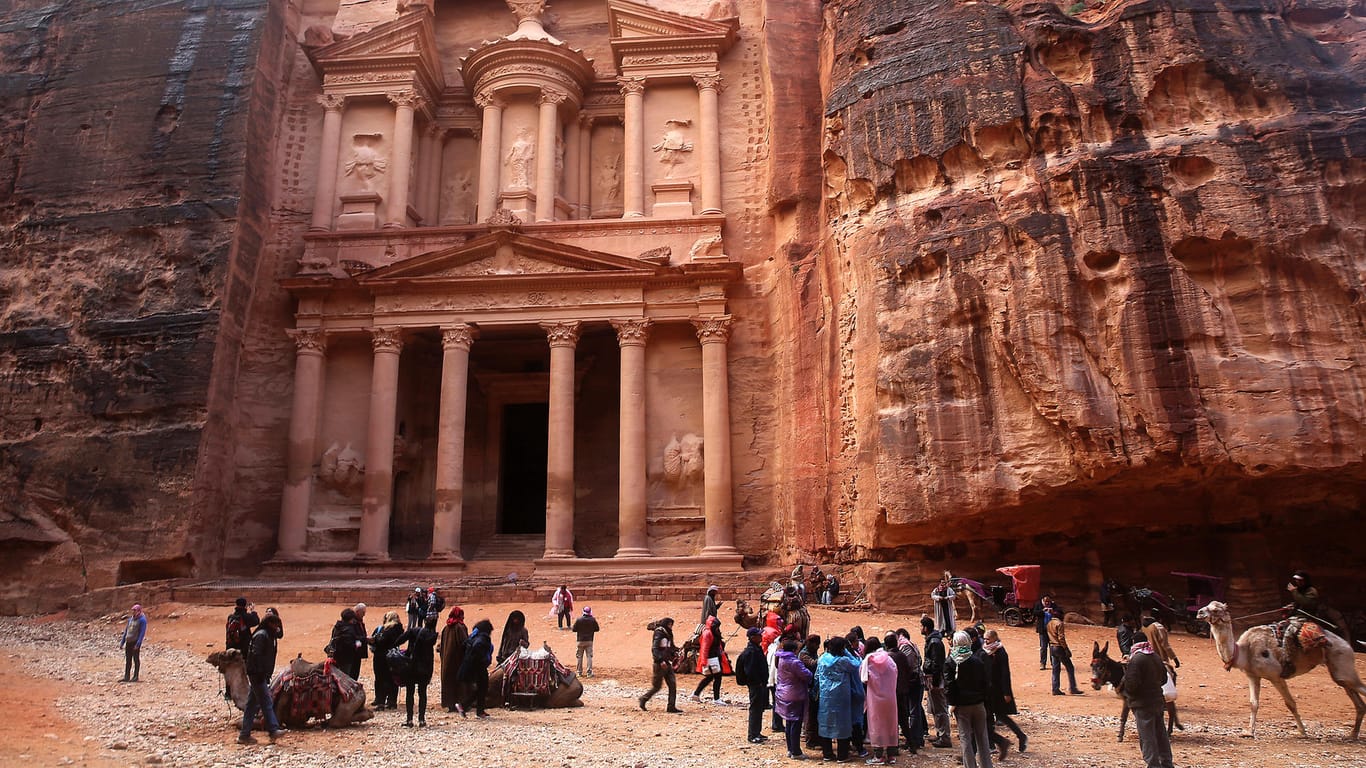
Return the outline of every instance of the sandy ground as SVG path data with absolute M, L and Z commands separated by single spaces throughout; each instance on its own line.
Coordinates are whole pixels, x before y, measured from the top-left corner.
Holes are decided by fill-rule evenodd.
M 604 628 L 596 644 L 595 677 L 585 681 L 584 708 L 533 712 L 497 710 L 488 721 L 462 718 L 432 707 L 427 730 L 401 728 L 402 709 L 337 733 L 318 729 L 290 732 L 275 746 L 236 746 L 233 713 L 222 700 L 219 674 L 202 659 L 222 643 L 223 620 L 230 607 L 168 605 L 151 607 L 141 684 L 121 684 L 122 654 L 117 645 L 122 619 L 77 622 L 58 617 L 0 620 L 0 678 L 16 704 L 0 722 L 0 765 L 369 766 L 382 754 L 385 768 L 455 764 L 493 766 L 734 766 L 791 764 L 778 737 L 757 747 L 745 741 L 745 694 L 730 678 L 722 689 L 731 706 L 694 705 L 685 700 L 698 677 L 680 676 L 681 715 L 666 715 L 660 698 L 643 714 L 635 699 L 648 685 L 648 620 L 668 614 L 677 618 L 680 629 L 692 626 L 699 606 L 673 603 L 602 603 L 592 605 Z M 1353 709 L 1346 696 L 1321 669 L 1291 683 L 1310 737 L 1302 739 L 1273 689 L 1266 688 L 1256 740 L 1241 738 L 1248 714 L 1246 679 L 1240 672 L 1224 673 L 1210 640 L 1176 633 L 1172 642 L 1182 660 L 1179 707 L 1187 730 L 1173 738 L 1177 766 L 1366 766 L 1366 743 L 1349 741 Z M 1000 628 L 1011 655 L 1021 725 L 1030 737 L 1028 752 L 1008 755 L 1011 766 L 1141 766 L 1135 735 L 1117 745 L 1118 699 L 1088 686 L 1090 642 L 1114 637 L 1110 629 L 1075 626 L 1070 632 L 1085 696 L 1052 697 L 1047 673 L 1037 670 L 1037 641 L 1032 629 Z M 316 661 L 342 606 L 279 605 L 287 630 L 280 649 L 280 661 L 301 654 Z M 490 617 L 499 631 L 509 610 L 526 611 L 534 646 L 547 640 L 565 662 L 573 666 L 573 636 L 556 630 L 545 606 L 465 605 L 468 620 Z M 918 623 L 919 613 L 843 613 L 814 607 L 812 628 L 825 636 L 859 623 L 869 634 Z M 900 765 L 955 766 L 956 748 L 900 757 Z M 733 658 L 743 646 L 741 635 L 728 642 Z M 268 595 L 252 595 L 259 608 L 271 604 Z M 376 620 L 384 608 L 373 606 L 369 618 Z

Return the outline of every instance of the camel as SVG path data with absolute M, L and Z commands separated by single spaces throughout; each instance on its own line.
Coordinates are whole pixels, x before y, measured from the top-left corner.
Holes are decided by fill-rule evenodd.
M 1122 701 L 1121 715 L 1117 741 L 1123 742 L 1130 709 L 1128 701 L 1121 692 L 1126 667 L 1120 661 L 1109 659 L 1108 654 L 1109 642 L 1103 648 L 1093 640 L 1093 652 L 1091 662 L 1091 682 L 1094 690 L 1099 690 L 1107 683 L 1111 685 L 1115 693 Z M 1183 731 L 1185 730 L 1178 717 L 1175 700 L 1165 702 L 1165 709 L 1168 714 L 1166 733 L 1171 736 L 1174 727 Z M 1174 669 L 1168 665 L 1167 672 L 1174 686 L 1177 677 Z
M 1246 737 L 1254 737 L 1259 702 L 1261 681 L 1266 679 L 1277 689 L 1295 720 L 1301 736 L 1307 736 L 1295 702 L 1282 675 L 1283 650 L 1279 646 L 1273 625 L 1253 626 L 1234 641 L 1232 621 L 1227 605 L 1218 601 L 1213 601 L 1198 611 L 1197 618 L 1209 623 L 1216 649 L 1227 671 L 1237 666 L 1248 677 L 1251 712 Z M 1326 645 L 1312 650 L 1302 650 L 1296 660 L 1294 676 L 1305 674 L 1321 664 L 1327 665 L 1331 679 L 1346 691 L 1354 706 L 1356 715 L 1350 738 L 1358 740 L 1363 718 L 1366 714 L 1366 690 L 1356 670 L 1353 651 L 1346 641 L 1325 631 Z
M 739 598 L 735 603 L 734 622 L 741 627 L 746 629 L 758 626 L 762 626 L 761 619 L 756 614 L 753 609 L 746 600 Z
M 486 709 L 504 705 L 504 680 L 509 671 L 520 662 L 545 660 L 549 664 L 550 686 L 549 692 L 537 692 L 534 705 L 539 708 L 565 708 L 582 707 L 583 686 L 575 671 L 561 665 L 547 643 L 539 653 L 523 650 L 521 654 L 512 656 L 490 673 L 485 703 Z
M 324 663 L 310 663 L 300 657 L 290 662 L 289 669 L 277 676 L 271 685 L 274 708 L 281 723 L 291 728 L 303 728 L 313 714 L 292 707 L 294 685 L 285 684 L 294 680 L 300 681 L 329 674 L 324 684 L 331 687 L 331 710 L 326 715 L 325 726 L 340 727 L 373 719 L 374 713 L 365 707 L 365 691 L 362 685 L 334 666 L 325 667 Z M 245 710 L 250 688 L 242 655 L 236 648 L 209 654 L 205 661 L 217 668 L 224 677 L 227 696 L 239 710 Z M 351 694 L 348 698 L 342 695 L 342 690 L 350 690 Z

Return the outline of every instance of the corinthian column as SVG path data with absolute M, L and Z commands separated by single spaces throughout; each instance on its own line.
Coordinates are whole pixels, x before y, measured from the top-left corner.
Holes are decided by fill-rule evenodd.
M 617 333 L 620 351 L 619 523 L 619 548 L 615 557 L 633 557 L 650 556 L 647 528 L 647 479 L 645 351 L 648 331 L 651 322 L 648 318 L 612 320 Z
M 443 360 L 439 412 L 435 500 L 432 553 L 434 559 L 461 560 L 460 536 L 463 514 L 463 467 L 465 448 L 466 408 L 469 353 L 474 334 L 470 325 L 462 323 L 442 329 Z
M 548 431 L 546 544 L 544 558 L 574 558 L 574 433 L 575 351 L 580 325 L 578 321 L 541 323 L 550 343 L 550 378 L 548 412 Z
M 286 461 L 286 482 L 283 495 L 278 535 L 278 559 L 292 559 L 301 556 L 306 549 L 307 526 L 311 497 L 313 469 L 325 357 L 325 337 L 320 329 L 286 331 L 296 343 L 296 364 L 288 449 Z
M 324 94 L 317 99 L 324 109 L 324 118 L 314 202 L 310 225 L 310 231 L 327 231 L 332 229 L 335 203 L 342 121 L 342 113 L 346 97 L 332 94 Z
M 497 207 L 500 190 L 502 118 L 503 102 L 490 92 L 482 92 L 476 96 L 475 101 L 482 110 L 482 121 L 480 145 L 480 155 L 476 222 L 482 222 L 488 219 Z
M 558 105 L 567 99 L 566 94 L 550 90 L 542 91 L 540 99 L 538 133 L 536 191 L 536 221 L 541 222 L 553 221 L 555 217 L 555 201 L 558 184 L 556 169 L 557 148 L 556 143 L 559 134 Z
M 721 75 L 717 72 L 692 75 L 698 87 L 700 120 L 699 139 L 701 162 L 701 195 L 704 214 L 722 214 L 721 205 L 720 141 L 718 95 L 721 85 Z
M 387 559 L 393 478 L 392 473 L 399 365 L 402 344 L 400 328 L 373 328 L 372 335 L 373 359 L 361 521 L 357 559 Z
M 592 178 L 591 147 L 593 117 L 581 114 L 579 120 L 577 128 L 580 135 L 578 164 L 579 168 L 577 198 L 578 198 L 577 219 L 591 219 L 592 203 L 591 199 L 592 193 L 591 182 Z
M 644 158 L 645 140 L 643 98 L 645 79 L 637 77 L 619 77 L 618 82 L 624 96 L 624 147 L 623 192 L 624 208 L 623 217 L 644 217 Z
M 410 89 L 387 94 L 388 98 L 395 108 L 393 147 L 387 215 L 386 228 L 406 227 L 412 162 L 414 111 L 421 99 Z
M 702 555 L 733 555 L 739 553 L 734 544 L 734 533 L 731 470 L 731 452 L 728 395 L 727 347 L 732 318 L 728 315 L 693 319 L 702 350 L 704 453 L 704 490 L 705 544 Z

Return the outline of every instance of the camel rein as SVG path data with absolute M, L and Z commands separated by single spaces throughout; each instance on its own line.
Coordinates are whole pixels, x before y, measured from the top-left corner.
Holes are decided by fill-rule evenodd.
M 1278 608 L 1266 611 L 1231 618 L 1232 621 L 1241 621 L 1280 613 L 1283 609 Z

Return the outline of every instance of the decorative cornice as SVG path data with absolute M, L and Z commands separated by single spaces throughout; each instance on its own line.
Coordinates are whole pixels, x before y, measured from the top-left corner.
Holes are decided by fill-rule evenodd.
M 372 336 L 372 348 L 375 353 L 389 352 L 397 355 L 401 352 L 403 345 L 401 328 L 383 328 L 378 327 L 370 329 Z
M 692 322 L 696 330 L 697 337 L 702 344 L 713 343 L 727 343 L 730 335 L 732 324 L 732 316 L 728 315 L 718 316 L 693 318 Z
M 324 355 L 326 351 L 326 343 L 325 332 L 320 329 L 287 329 L 286 334 L 295 342 L 297 354 L 303 355 L 308 354 Z
M 467 351 L 471 348 L 476 332 L 472 325 L 461 323 L 454 326 L 442 327 L 442 345 L 444 350 L 458 349 Z
M 627 318 L 625 319 L 613 319 L 609 321 L 617 332 L 618 341 L 620 346 L 644 346 L 647 340 L 649 327 L 652 323 L 651 318 Z
M 573 348 L 576 344 L 579 337 L 581 321 L 556 321 L 539 323 L 541 327 L 546 331 L 550 347 L 566 347 Z
M 343 110 L 347 99 L 345 95 L 325 93 L 317 96 L 317 102 L 323 107 L 325 111 L 334 111 L 339 112 Z

